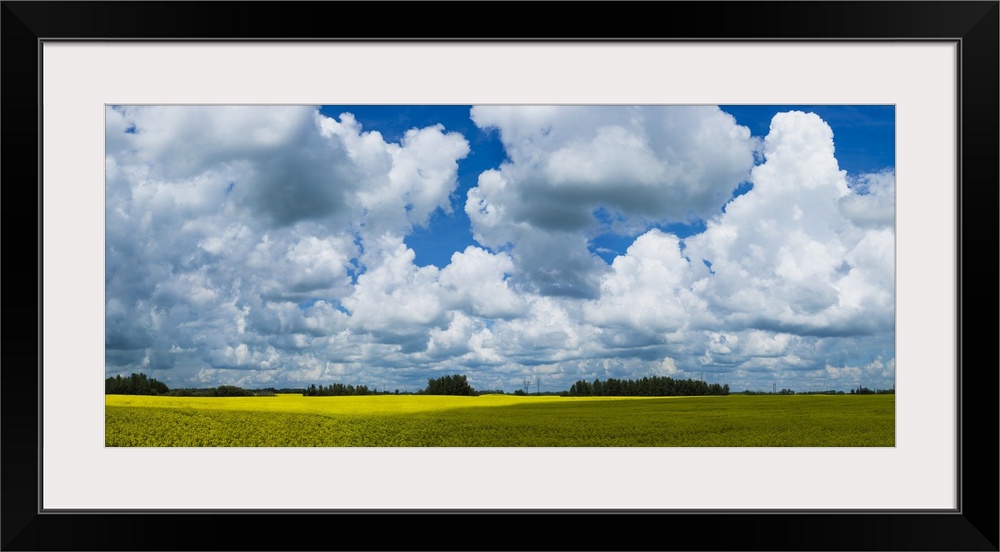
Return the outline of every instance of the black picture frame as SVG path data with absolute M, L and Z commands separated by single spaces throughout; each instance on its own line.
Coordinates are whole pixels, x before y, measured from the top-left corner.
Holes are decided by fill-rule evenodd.
M 554 549 L 583 550 L 997 550 L 1000 542 L 998 495 L 998 393 L 996 303 L 980 282 L 996 290 L 998 218 L 998 98 L 1000 5 L 997 1 L 801 2 L 729 2 L 557 3 L 544 8 L 538 3 L 435 3 L 251 2 L 3 2 L 0 16 L 2 95 L 2 180 L 7 201 L 3 205 L 6 253 L 3 346 L 2 427 L 2 546 L 4 550 L 399 550 Z M 783 41 L 789 44 L 820 41 L 949 41 L 959 44 L 958 114 L 959 128 L 957 312 L 958 378 L 957 509 L 941 511 L 561 511 L 539 510 L 496 511 L 212 512 L 43 512 L 40 507 L 41 326 L 41 245 L 41 45 L 45 40 L 99 40 L 537 40 L 583 41 L 606 40 Z M 456 28 L 444 14 L 454 9 L 481 16 L 475 25 Z M 35 257 L 25 247 L 25 227 L 37 229 Z M 573 12 L 572 25 L 541 14 Z M 396 27 L 386 17 L 391 8 L 394 21 L 426 23 Z M 367 22 L 386 22 L 380 37 Z M 359 24 L 329 24 L 340 16 Z

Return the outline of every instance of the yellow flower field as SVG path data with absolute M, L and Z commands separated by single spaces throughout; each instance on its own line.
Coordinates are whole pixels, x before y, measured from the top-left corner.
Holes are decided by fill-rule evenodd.
M 486 395 L 476 397 L 411 395 L 316 397 L 283 394 L 273 397 L 191 397 L 106 395 L 106 446 L 317 447 L 607 447 L 722 446 L 783 447 L 789 446 L 890 447 L 895 445 L 895 395 L 884 395 L 845 395 L 654 397 L 582 397 Z

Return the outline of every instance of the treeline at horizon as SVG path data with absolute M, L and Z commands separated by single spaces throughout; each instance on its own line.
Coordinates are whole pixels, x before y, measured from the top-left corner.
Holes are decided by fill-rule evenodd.
M 609 378 L 603 381 L 596 379 L 592 382 L 580 380 L 573 384 L 564 396 L 691 396 L 714 395 L 728 395 L 730 391 L 728 384 L 721 385 L 717 383 L 709 384 L 702 380 L 689 379 L 685 380 L 678 380 L 668 377 L 651 376 L 638 380 Z
M 165 384 L 154 379 L 148 377 L 144 374 L 133 373 L 128 377 L 124 379 L 121 375 L 105 379 L 105 394 L 144 395 L 159 395 L 168 393 L 169 389 Z
M 335 383 L 327 386 L 311 384 L 302 395 L 308 396 L 342 396 L 371 395 L 380 394 L 376 389 L 370 389 L 364 385 L 354 386 L 349 384 L 345 385 L 341 383 Z
M 117 376 L 106 378 L 105 383 L 105 393 L 120 395 L 149 395 L 182 396 L 252 396 L 275 394 L 272 390 L 247 390 L 236 386 L 226 385 L 210 388 L 193 388 L 171 389 L 165 384 L 142 373 L 133 373 L 128 377 Z
M 778 391 L 767 391 L 757 390 L 759 391 L 744 390 L 739 394 L 750 395 L 837 395 L 858 394 L 862 395 L 875 394 L 895 394 L 894 387 L 889 389 L 870 389 L 866 387 L 860 386 L 852 389 L 847 392 L 840 390 L 800 391 L 796 391 L 784 388 Z
M 140 373 L 132 373 L 129 377 L 118 376 L 105 378 L 105 394 L 214 397 L 253 396 L 273 396 L 279 394 L 300 394 L 304 396 L 412 395 L 436 394 L 449 395 L 480 395 L 497 394 L 561 396 L 684 396 L 740 394 L 747 395 L 840 395 L 895 394 L 895 389 L 872 389 L 862 386 L 845 391 L 841 390 L 799 391 L 784 388 L 776 391 L 751 390 L 731 391 L 728 384 L 708 383 L 702 380 L 684 380 L 655 376 L 645 377 L 638 380 L 609 378 L 603 381 L 596 379 L 592 382 L 584 380 L 577 381 L 566 391 L 550 391 L 531 393 L 519 389 L 509 394 L 502 389 L 476 390 L 469 385 L 466 376 L 457 374 L 429 380 L 427 388 L 414 391 L 380 390 L 366 386 L 337 383 L 322 385 L 311 384 L 307 387 L 246 389 L 232 385 L 203 388 L 181 388 L 171 389 L 164 383 Z

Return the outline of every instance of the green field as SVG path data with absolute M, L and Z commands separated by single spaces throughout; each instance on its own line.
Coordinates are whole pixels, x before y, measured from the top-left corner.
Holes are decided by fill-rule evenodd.
M 741 395 L 686 397 L 579 397 L 488 395 L 475 397 L 408 395 L 313 397 L 282 395 L 271 397 L 190 397 L 106 395 L 106 446 L 113 447 L 554 447 L 889 447 L 895 446 L 895 395 Z

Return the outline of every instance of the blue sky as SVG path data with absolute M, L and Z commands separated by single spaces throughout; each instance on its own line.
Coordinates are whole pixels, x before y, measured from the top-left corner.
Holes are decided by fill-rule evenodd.
M 895 127 L 893 106 L 120 106 L 106 111 L 106 376 L 142 371 L 174 387 L 203 386 L 285 387 L 338 383 L 413 391 L 442 374 L 463 373 L 477 389 L 519 389 L 526 377 L 548 391 L 564 390 L 579 379 L 634 378 L 655 375 L 728 383 L 734 390 L 791 388 L 799 391 L 893 386 L 895 376 L 894 269 Z

